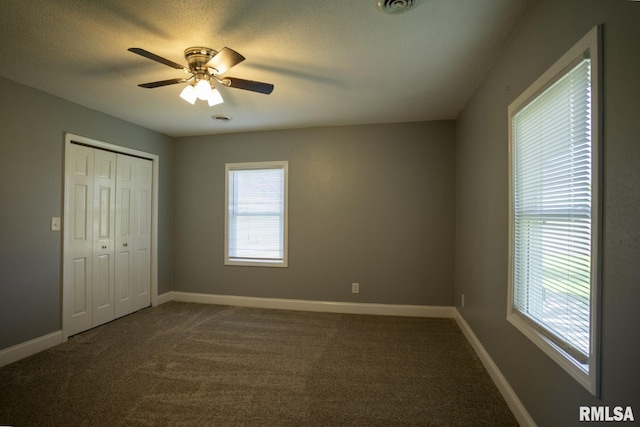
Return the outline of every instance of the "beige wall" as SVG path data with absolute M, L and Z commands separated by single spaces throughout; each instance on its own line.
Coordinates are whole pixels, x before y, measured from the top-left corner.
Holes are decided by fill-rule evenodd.
M 454 158 L 454 121 L 387 125 L 350 126 L 181 138 L 176 143 L 175 247 L 175 290 L 215 294 L 297 299 L 402 304 L 453 305 L 454 194 L 455 190 Z M 223 266 L 224 198 L 224 163 L 288 159 L 289 166 L 289 268 Z M 351 282 L 360 282 L 360 294 L 351 294 Z

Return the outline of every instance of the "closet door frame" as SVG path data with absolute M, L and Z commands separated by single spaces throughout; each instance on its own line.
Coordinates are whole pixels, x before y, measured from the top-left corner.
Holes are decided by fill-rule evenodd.
M 69 230 L 68 199 L 66 192 L 68 187 L 67 178 L 67 172 L 71 169 L 70 160 L 71 144 L 79 144 L 89 147 L 138 157 L 152 161 L 152 186 L 151 193 L 152 197 L 151 206 L 151 246 L 150 250 L 151 258 L 151 290 L 151 305 L 155 307 L 158 303 L 158 237 L 158 212 L 159 156 L 157 155 L 81 136 L 66 132 L 65 137 L 64 164 L 63 191 L 63 236 Z M 62 238 L 63 246 L 61 264 L 61 281 L 62 285 L 61 294 L 61 308 L 60 312 L 62 328 L 63 341 L 67 341 L 70 329 L 65 314 L 65 286 L 67 286 L 67 279 L 65 275 L 64 263 L 68 254 L 67 239 Z

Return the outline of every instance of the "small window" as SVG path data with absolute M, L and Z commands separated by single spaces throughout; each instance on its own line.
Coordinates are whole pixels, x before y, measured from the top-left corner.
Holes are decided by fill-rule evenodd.
M 526 91 L 509 106 L 510 182 L 510 246 L 508 320 L 556 361 L 593 394 L 597 394 L 596 372 L 597 344 L 596 325 L 599 282 L 599 195 L 598 54 L 598 31 L 596 27 Z
M 226 165 L 225 261 L 226 265 L 287 267 L 287 222 L 288 162 L 279 162 L 239 163 Z

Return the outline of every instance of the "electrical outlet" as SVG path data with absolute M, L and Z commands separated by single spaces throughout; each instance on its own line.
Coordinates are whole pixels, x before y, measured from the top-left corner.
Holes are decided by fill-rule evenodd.
M 359 283 L 352 283 L 352 293 L 356 294 L 359 293 Z
M 465 295 L 463 294 L 461 294 L 461 307 L 465 307 Z

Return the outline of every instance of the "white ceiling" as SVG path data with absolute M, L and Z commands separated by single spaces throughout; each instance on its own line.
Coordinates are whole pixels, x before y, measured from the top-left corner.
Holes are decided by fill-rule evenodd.
M 456 118 L 533 0 L 420 0 L 414 9 L 399 15 L 384 14 L 375 7 L 375 0 L 165 0 L 144 1 L 116 0 L 2 0 L 0 7 L 0 75 L 85 106 L 171 136 L 179 136 L 332 125 L 402 122 Z M 224 75 L 275 84 L 271 96 L 224 87 L 220 89 L 226 103 L 211 107 L 201 100 L 191 106 L 179 97 L 183 84 L 151 89 L 138 88 L 137 84 L 186 76 L 182 72 L 126 51 L 130 47 L 139 47 L 184 65 L 183 50 L 192 46 L 204 46 L 219 50 L 227 45 L 247 58 Z M 217 115 L 229 115 L 233 120 L 223 123 L 210 118 Z

